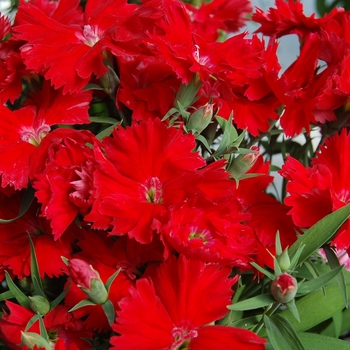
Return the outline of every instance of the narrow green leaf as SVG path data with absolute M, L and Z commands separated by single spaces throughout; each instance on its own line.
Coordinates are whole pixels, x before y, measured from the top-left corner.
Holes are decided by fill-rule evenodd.
M 337 350 L 350 350 L 350 343 L 348 342 L 331 337 L 310 333 L 305 333 L 301 332 L 297 334 L 307 350 L 328 350 L 332 349 Z
M 291 300 L 290 302 L 286 303 L 285 304 L 294 317 L 299 323 L 300 321 L 300 317 L 299 312 L 297 308 L 295 303 L 295 299 Z
M 69 260 L 68 258 L 61 256 L 61 258 L 65 264 L 67 266 L 68 266 Z
M 29 208 L 34 198 L 34 190 L 32 187 L 28 187 L 28 188 L 25 192 L 22 199 L 18 215 L 14 218 L 10 219 L 0 219 L 0 224 L 4 224 L 14 222 L 25 214 Z
M 28 234 L 30 246 L 31 266 L 31 276 L 33 284 L 34 291 L 34 295 L 40 295 L 44 297 L 46 297 L 45 293 L 44 292 L 42 282 L 41 280 L 39 268 L 35 251 L 34 245 L 31 238 L 29 232 Z
M 35 315 L 34 314 L 28 322 L 25 328 L 25 333 L 40 317 L 40 315 L 36 314 Z
M 100 123 L 115 125 L 117 121 L 113 118 L 101 116 L 102 117 L 91 117 L 90 115 L 89 119 L 91 122 Z
M 294 255 L 291 260 L 290 269 L 290 270 L 294 270 L 298 264 L 300 256 L 305 246 L 306 245 L 301 245 L 296 251 Z M 289 255 L 290 257 L 290 253 L 289 251 Z
M 350 318 L 350 308 L 349 308 L 342 311 L 342 321 L 341 328 L 339 333 L 342 334 L 348 331 L 349 330 Z M 326 336 L 335 337 L 335 336 L 338 332 L 338 331 L 335 326 L 334 322 L 331 322 L 326 328 L 321 331 L 321 334 Z
M 254 262 L 251 262 L 251 265 L 256 268 L 256 269 L 262 273 L 271 280 L 274 280 L 275 278 L 274 274 L 273 274 L 265 269 L 261 267 L 261 266 Z
M 283 250 L 282 251 L 282 246 L 281 244 L 279 231 L 277 231 L 275 241 L 276 252 L 276 256 L 278 256 L 282 254 Z
M 227 326 L 230 326 L 240 328 L 250 329 L 254 327 L 260 320 L 259 316 L 251 316 L 249 317 L 234 321 Z
M 113 303 L 109 300 L 107 300 L 103 305 L 102 303 L 102 307 L 107 318 L 109 324 L 111 327 L 115 320 L 115 312 Z
M 264 316 L 264 322 L 266 327 L 266 331 L 270 342 L 276 350 L 306 350 L 301 341 L 298 335 L 295 331 L 292 326 L 283 316 L 277 314 L 271 317 Z
M 342 315 L 344 314 L 340 311 L 333 315 L 332 319 L 334 326 L 335 332 L 335 336 L 337 339 L 341 335 L 341 331 L 343 319 Z
M 100 132 L 96 136 L 97 139 L 101 140 L 105 137 L 109 136 L 115 128 L 115 127 L 120 124 L 118 123 L 117 123 L 113 125 L 109 127 L 108 127 Z
M 317 290 L 328 283 L 330 281 L 335 277 L 341 272 L 343 268 L 342 266 L 338 266 L 338 267 L 322 275 L 321 276 L 306 282 L 304 282 L 298 286 L 297 296 L 308 294 Z
M 67 286 L 60 294 L 60 295 L 55 298 L 50 304 L 50 310 L 52 310 L 58 305 L 59 305 L 62 300 L 63 300 L 67 293 L 69 289 L 71 282 L 70 280 Z
M 6 291 L 0 294 L 0 301 L 11 299 L 15 298 L 12 291 L 10 290 L 8 291 Z
M 115 279 L 119 274 L 121 270 L 121 268 L 119 268 L 113 275 L 109 277 L 109 278 L 105 284 L 106 289 L 109 294 L 110 288 Z
M 197 135 L 196 138 L 200 143 L 202 143 L 208 152 L 211 153 L 210 145 L 208 143 L 206 139 L 206 138 L 201 135 Z
M 6 282 L 15 299 L 17 300 L 20 305 L 28 309 L 30 309 L 30 300 L 17 286 L 13 281 L 7 271 L 5 271 L 5 274 Z
M 48 342 L 49 342 L 49 337 L 47 331 L 45 327 L 45 324 L 44 324 L 42 316 L 39 316 L 40 333 L 41 336 Z
M 331 240 L 334 235 L 340 227 L 348 218 L 350 214 L 350 204 L 347 205 L 328 215 L 315 224 L 302 235 L 298 238 L 296 242 L 290 247 L 289 252 L 291 257 L 293 257 L 301 246 L 306 245 L 300 255 L 299 259 L 298 264 L 300 264 L 313 254 L 315 251 Z
M 268 305 L 273 304 L 275 301 L 271 294 L 263 294 L 238 302 L 238 303 L 227 306 L 230 310 L 240 311 L 251 310 L 267 306 Z
M 295 320 L 290 310 L 283 310 L 280 314 L 290 321 L 293 327 L 297 331 L 305 331 L 310 329 L 324 321 L 330 318 L 336 313 L 340 311 L 344 308 L 344 305 L 339 287 L 335 283 L 324 287 L 326 291 L 326 297 L 321 290 L 316 291 L 301 298 L 296 301 L 296 305 L 300 315 L 300 323 Z M 347 285 L 348 293 L 350 289 L 350 285 Z
M 88 299 L 85 299 L 81 301 L 69 310 L 69 312 L 71 312 L 83 307 L 88 306 L 92 306 L 96 305 L 96 304 Z
M 323 247 L 329 264 L 332 269 L 333 270 L 340 266 L 339 260 L 338 259 L 335 253 L 330 247 L 329 245 L 326 245 Z M 347 302 L 348 298 L 345 280 L 344 274 L 342 272 L 339 274 L 337 274 L 337 281 L 342 294 L 343 299 L 344 303 L 344 306 L 347 307 Z

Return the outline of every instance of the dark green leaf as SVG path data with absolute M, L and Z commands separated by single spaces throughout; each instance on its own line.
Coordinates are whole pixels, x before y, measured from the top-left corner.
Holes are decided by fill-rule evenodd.
M 343 268 L 342 266 L 338 266 L 338 267 L 322 275 L 321 276 L 306 282 L 301 283 L 298 288 L 297 295 L 298 296 L 308 294 L 317 290 L 328 283 L 330 281 L 336 276 L 340 273 Z
M 264 316 L 264 322 L 266 327 L 266 331 L 270 342 L 276 350 L 305 350 L 305 348 L 301 342 L 297 334 L 290 323 L 281 315 L 278 314 L 271 317 Z
M 290 256 L 293 257 L 296 253 L 299 248 L 305 245 L 303 250 L 300 255 L 299 259 L 298 264 L 300 264 L 308 258 L 318 249 L 331 240 L 332 238 L 340 227 L 348 218 L 350 214 L 350 204 L 347 205 L 328 215 L 322 219 L 314 225 L 303 234 L 297 240 L 289 249 Z
M 6 291 L 0 294 L 0 301 L 6 300 L 10 299 L 15 298 L 11 290 L 7 291 Z
M 26 213 L 30 206 L 34 198 L 34 190 L 32 187 L 28 187 L 28 188 L 25 192 L 22 199 L 19 211 L 19 213 L 15 218 L 9 219 L 0 219 L 0 224 L 3 224 L 10 223 L 18 219 L 24 215 Z
M 6 282 L 15 299 L 17 300 L 20 305 L 28 309 L 32 309 L 30 307 L 30 300 L 17 286 L 12 280 L 10 276 L 6 270 L 5 272 L 6 278 Z
M 113 326 L 111 325 L 114 323 L 115 319 L 115 312 L 113 303 L 109 300 L 107 300 L 103 305 L 102 303 L 102 307 L 109 323 L 109 325 Z
M 83 307 L 88 306 L 96 305 L 96 304 L 88 299 L 85 299 L 81 301 L 69 310 L 69 312 L 71 312 Z
M 44 292 L 42 283 L 40 275 L 39 268 L 35 251 L 34 245 L 31 238 L 29 234 L 28 234 L 30 246 L 31 266 L 31 276 L 33 284 L 34 292 L 35 295 L 40 295 L 44 297 L 46 297 Z
M 109 277 L 105 284 L 105 288 L 109 294 L 110 288 L 115 279 L 119 274 L 121 270 L 121 268 L 119 268 L 113 275 Z
M 232 305 L 226 306 L 229 308 L 227 309 L 238 311 L 251 310 L 267 306 L 268 305 L 273 304 L 275 301 L 271 294 L 263 294 L 245 300 Z
M 25 333 L 38 319 L 39 321 L 40 315 L 36 314 L 35 315 L 34 314 L 28 322 L 25 328 Z
M 298 335 L 300 339 L 304 345 L 306 349 L 307 350 L 331 350 L 329 349 L 338 350 L 350 350 L 350 343 L 345 341 L 322 335 L 315 334 L 311 333 L 298 333 Z
M 333 271 L 334 270 L 340 266 L 339 260 L 338 259 L 335 253 L 329 246 L 330 245 L 325 245 L 324 248 L 328 262 Z M 342 272 L 339 274 L 337 274 L 337 281 L 342 294 L 343 299 L 344 303 L 344 306 L 347 307 L 348 302 L 347 304 L 348 297 L 344 275 Z
M 50 309 L 53 310 L 56 306 L 60 304 L 60 303 L 64 298 L 68 291 L 71 283 L 71 281 L 70 280 L 67 286 L 60 294 L 60 295 L 55 298 L 50 304 Z

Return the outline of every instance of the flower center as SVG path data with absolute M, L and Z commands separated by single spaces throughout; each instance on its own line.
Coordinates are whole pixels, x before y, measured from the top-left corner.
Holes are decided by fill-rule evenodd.
M 195 228 L 191 230 L 188 236 L 188 240 L 190 241 L 196 239 L 200 239 L 204 245 L 205 244 L 208 243 L 212 237 L 211 236 L 208 230 L 200 230 L 196 228 Z
M 145 195 L 146 201 L 149 203 L 154 203 L 158 204 L 162 203 L 162 186 L 160 181 L 158 177 L 153 177 L 149 179 L 148 179 L 144 185 L 142 185 L 145 190 L 146 190 Z
M 100 39 L 99 35 L 98 34 L 98 28 L 96 27 L 92 27 L 89 25 L 85 25 L 83 29 L 83 42 L 87 45 L 91 47 L 95 45 Z
M 184 350 L 188 349 L 188 346 L 192 338 L 196 338 L 198 336 L 198 332 L 195 330 L 188 330 L 181 327 L 175 327 L 171 332 L 172 337 L 173 335 L 173 340 L 174 340 L 172 345 L 169 350 Z
M 39 145 L 44 137 L 50 132 L 50 126 L 46 124 L 42 124 L 42 125 L 35 129 L 32 127 L 26 127 L 28 126 L 23 127 L 20 131 L 20 137 L 22 141 L 29 143 L 35 146 L 39 146 Z

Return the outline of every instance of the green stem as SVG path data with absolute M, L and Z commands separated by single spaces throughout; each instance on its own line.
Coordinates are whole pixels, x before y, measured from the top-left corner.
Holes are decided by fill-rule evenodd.
M 257 334 L 260 332 L 264 324 L 263 317 L 264 315 L 269 316 L 271 316 L 281 305 L 281 303 L 277 302 L 277 301 L 271 305 L 263 314 L 258 324 L 254 327 L 253 332 L 255 332 Z

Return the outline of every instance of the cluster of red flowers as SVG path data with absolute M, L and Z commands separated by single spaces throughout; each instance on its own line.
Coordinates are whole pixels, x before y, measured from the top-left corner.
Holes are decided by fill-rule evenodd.
M 124 0 L 88 0 L 84 8 L 75 0 L 21 0 L 14 21 L 0 16 L 0 218 L 10 221 L 0 226 L 0 280 L 5 279 L 5 271 L 31 293 L 31 255 L 29 235 L 34 246 L 41 277 L 44 281 L 54 280 L 67 292 L 61 304 L 44 313 L 43 322 L 55 349 L 90 349 L 95 334 L 113 334 L 109 343 L 116 349 L 193 349 L 264 349 L 265 341 L 250 331 L 213 324 L 226 315 L 238 277 L 231 275 L 232 267 L 239 271 L 251 270 L 251 262 L 272 267 L 276 231 L 280 233 L 283 248 L 292 244 L 301 228 L 308 228 L 326 215 L 350 202 L 350 134 L 345 131 L 328 139 L 308 168 L 290 157 L 280 172 L 288 181 L 289 196 L 284 204 L 264 192 L 273 179 L 269 174 L 270 165 L 257 150 L 239 159 L 247 165 L 245 177 L 238 182 L 233 180 L 225 157 L 211 157 L 208 161 L 197 149 L 196 133 L 187 132 L 185 118 L 173 124 L 163 118 L 176 104 L 176 97 L 184 86 L 196 86 L 196 91 L 185 108 L 199 109 L 208 104 L 225 120 L 233 120 L 235 126 L 257 137 L 269 130 L 271 122 L 278 121 L 288 137 L 310 129 L 310 124 L 320 125 L 338 119 L 334 111 L 349 99 L 350 14 L 339 9 L 321 19 L 304 16 L 301 2 L 276 0 L 277 9 L 255 12 L 253 19 L 261 24 L 259 32 L 272 37 L 267 44 L 256 35 L 249 39 L 244 32 L 219 42 L 219 31 L 237 32 L 252 9 L 248 0 L 214 0 L 198 7 L 175 0 L 146 0 L 134 5 Z M 6 309 L 0 321 L 0 339 L 12 350 L 24 342 L 22 332 L 40 333 L 39 321 L 27 326 L 36 311 L 6 300 Z M 106 300 L 68 311 L 85 298 L 93 280 L 106 282 L 118 269 L 122 269 L 108 290 L 108 298 L 116 311 L 115 323 L 109 324 L 102 305 Z M 282 75 L 278 63 L 276 38 L 293 33 L 298 34 L 302 45 L 299 57 Z M 101 99 L 109 99 L 102 122 L 113 120 L 116 125 L 107 137 L 101 137 L 95 105 Z M 333 242 L 340 249 L 350 249 L 350 226 L 347 222 Z M 32 187 L 35 197 L 27 211 L 22 214 L 20 207 Z M 62 258 L 82 262 L 77 273 L 74 263 L 66 265 Z M 314 73 L 320 59 L 325 68 Z M 282 104 L 285 108 L 281 118 L 276 111 Z

